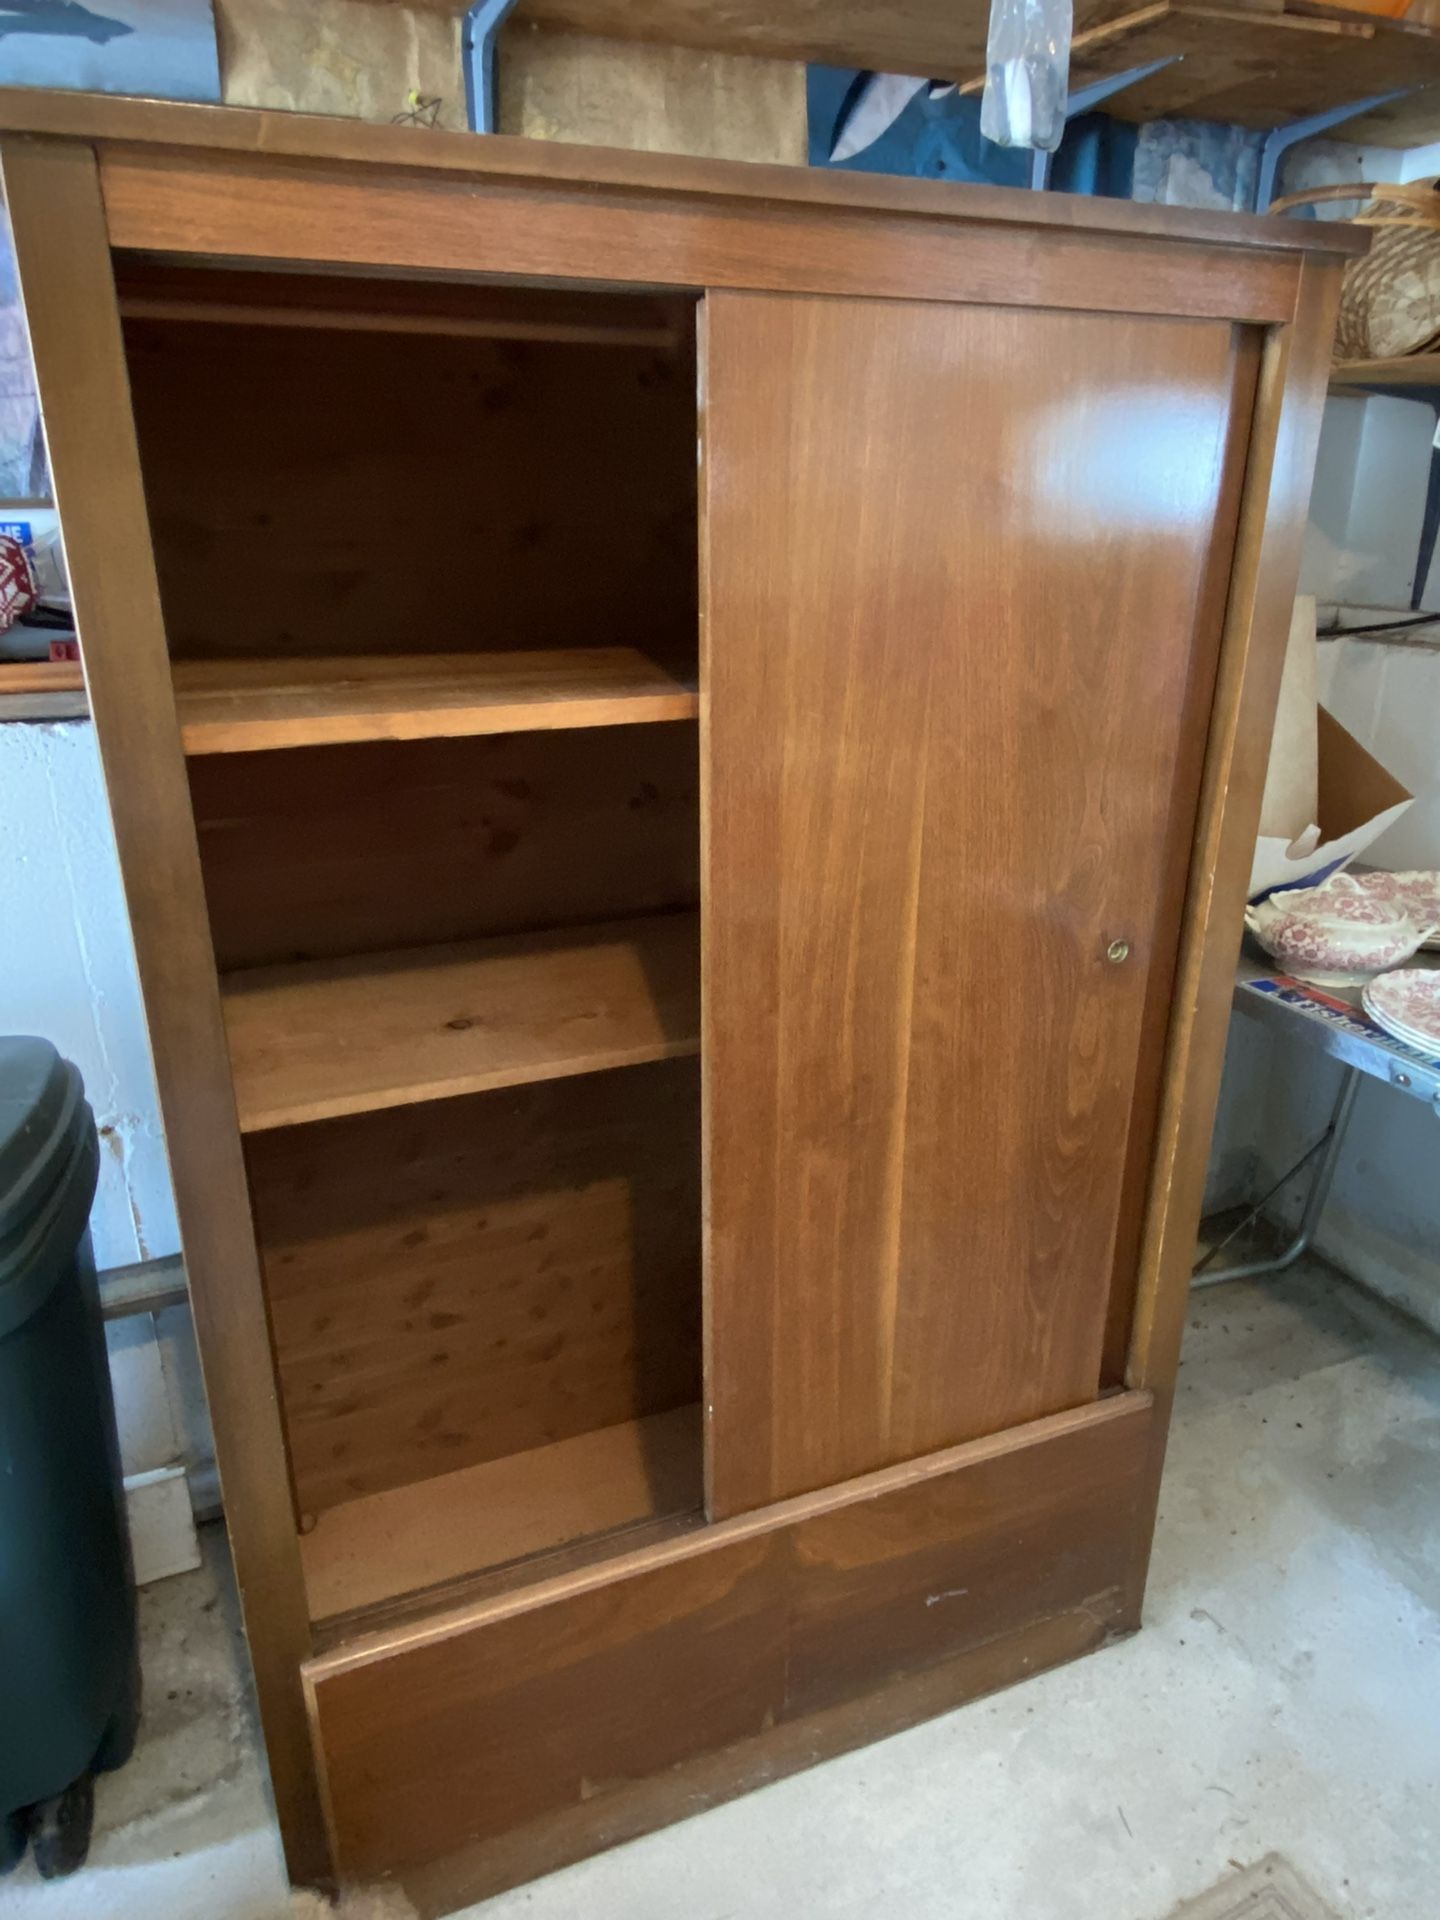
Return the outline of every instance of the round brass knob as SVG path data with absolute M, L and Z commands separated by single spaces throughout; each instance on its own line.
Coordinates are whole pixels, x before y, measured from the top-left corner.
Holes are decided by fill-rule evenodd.
M 1116 939 L 1110 943 L 1106 955 L 1107 959 L 1111 964 L 1118 965 L 1123 964 L 1129 956 L 1130 948 L 1128 941 L 1121 939 Z

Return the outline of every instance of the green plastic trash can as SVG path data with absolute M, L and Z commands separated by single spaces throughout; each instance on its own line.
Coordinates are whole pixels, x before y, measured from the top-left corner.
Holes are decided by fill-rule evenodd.
M 44 1039 L 0 1037 L 0 1870 L 15 1866 L 30 1841 L 39 1871 L 49 1877 L 74 1869 L 88 1850 L 94 1774 L 123 1764 L 133 1745 L 139 1709 L 133 1572 L 125 1520 L 115 1416 L 88 1222 L 98 1171 L 98 1141 L 79 1073 Z

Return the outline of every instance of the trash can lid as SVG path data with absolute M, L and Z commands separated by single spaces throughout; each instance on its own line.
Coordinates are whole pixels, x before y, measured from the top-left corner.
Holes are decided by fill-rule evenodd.
M 49 1041 L 35 1037 L 0 1036 L 0 1246 L 21 1230 L 52 1195 L 55 1185 L 75 1159 L 77 1138 L 91 1124 L 80 1075 Z

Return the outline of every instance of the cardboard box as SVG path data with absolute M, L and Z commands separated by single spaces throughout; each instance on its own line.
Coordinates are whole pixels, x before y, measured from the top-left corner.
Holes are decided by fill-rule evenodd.
M 1357 857 L 1413 804 L 1410 792 L 1331 715 L 1317 704 L 1315 599 L 1302 594 L 1294 604 L 1249 890 L 1252 902 L 1279 888 L 1317 885 Z
M 1295 838 L 1262 833 L 1257 840 L 1248 895 L 1252 901 L 1278 888 L 1317 884 L 1355 859 L 1410 807 L 1414 796 L 1326 710 L 1316 706 L 1316 724 L 1318 772 L 1316 802 L 1312 819 Z

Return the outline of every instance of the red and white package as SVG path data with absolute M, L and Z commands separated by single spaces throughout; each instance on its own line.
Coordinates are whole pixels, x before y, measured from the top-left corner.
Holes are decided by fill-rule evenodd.
M 34 608 L 39 596 L 30 562 L 24 546 L 12 536 L 0 535 L 0 633 L 10 630 L 24 614 Z

